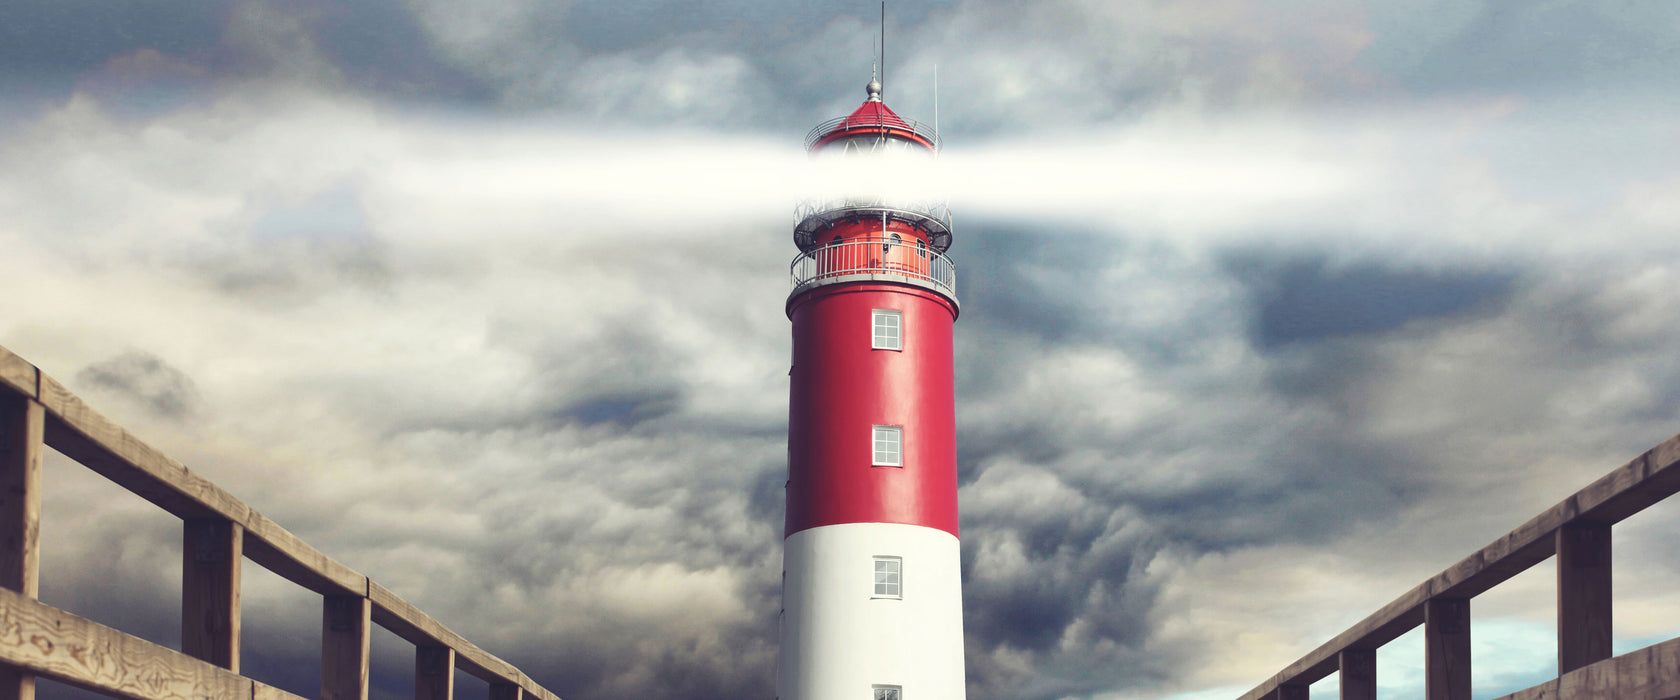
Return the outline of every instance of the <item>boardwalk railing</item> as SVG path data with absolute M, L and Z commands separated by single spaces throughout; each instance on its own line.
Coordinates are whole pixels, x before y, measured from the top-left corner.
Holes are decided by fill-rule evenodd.
M 415 697 L 428 700 L 452 698 L 455 668 L 487 681 L 491 700 L 559 699 L 511 665 L 477 647 L 382 586 L 320 552 L 236 498 L 108 421 L 37 368 L 0 346 L 0 699 L 32 698 L 36 675 L 124 699 L 213 698 L 277 699 L 297 696 L 240 675 L 241 559 L 249 559 L 291 582 L 320 594 L 323 600 L 321 697 L 327 700 L 365 699 L 368 695 L 370 624 L 379 625 L 416 646 Z M 40 474 L 43 446 L 54 449 L 183 520 L 182 651 L 174 651 L 38 601 Z
M 1422 624 L 1425 638 L 1425 687 L 1427 700 L 1469 700 L 1471 696 L 1470 600 L 1556 554 L 1558 678 L 1506 696 L 1504 700 L 1615 698 L 1621 700 L 1658 700 L 1680 697 L 1680 637 L 1612 658 L 1611 601 L 1611 527 L 1680 490 L 1680 434 L 1606 475 L 1502 537 L 1405 593 L 1242 696 L 1242 700 L 1307 700 L 1309 685 L 1339 671 L 1340 697 L 1344 700 L 1373 700 L 1376 696 L 1376 649 Z

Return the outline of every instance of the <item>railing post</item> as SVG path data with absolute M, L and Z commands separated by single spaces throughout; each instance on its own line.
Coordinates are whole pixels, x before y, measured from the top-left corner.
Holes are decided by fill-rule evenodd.
M 1612 594 L 1611 525 L 1602 523 L 1571 523 L 1558 528 L 1556 535 L 1558 666 L 1560 676 L 1598 661 L 1610 658 L 1612 645 Z
M 445 646 L 417 646 L 416 652 L 415 700 L 452 700 L 453 696 L 455 661 L 455 650 Z
M 1300 685 L 1290 684 L 1279 686 L 1276 693 L 1277 700 L 1309 700 L 1310 696 L 1310 690 L 1308 685 Z
M 45 412 L 41 404 L 31 398 L 0 392 L 0 585 L 32 599 L 38 598 L 39 559 L 40 473 L 43 448 Z M 31 700 L 36 696 L 34 675 L 8 668 L 0 668 L 0 700 Z
M 326 595 L 324 601 L 322 660 L 322 700 L 366 700 L 368 696 L 369 644 L 370 640 L 371 604 L 367 597 L 354 595 Z
M 1340 700 L 1376 700 L 1376 649 L 1344 649 L 1338 653 Z
M 488 700 L 524 700 L 523 689 L 519 686 L 514 684 L 502 683 L 492 683 L 489 688 Z
M 1470 603 L 1469 599 L 1431 598 L 1425 602 L 1425 644 L 1426 700 L 1470 700 L 1471 658 L 1471 634 Z
M 191 519 L 184 521 L 182 605 L 182 652 L 237 673 L 240 669 L 241 577 L 243 554 L 243 528 L 240 524 L 220 519 Z

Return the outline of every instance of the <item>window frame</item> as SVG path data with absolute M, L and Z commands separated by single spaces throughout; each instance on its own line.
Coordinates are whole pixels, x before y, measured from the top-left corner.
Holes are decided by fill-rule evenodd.
M 904 348 L 904 322 L 902 309 L 872 309 L 870 317 L 871 321 L 870 332 L 872 350 L 889 350 L 902 352 Z M 893 327 L 896 344 L 891 346 L 882 344 L 881 321 L 884 317 L 896 320 Z
M 870 598 L 886 600 L 902 600 L 904 596 L 904 572 L 903 557 L 895 555 L 874 555 L 872 558 Z M 882 573 L 896 575 L 898 581 L 892 582 L 880 581 L 876 580 Z M 884 562 L 894 565 L 892 571 L 882 571 L 881 566 Z M 880 587 L 891 585 L 895 592 L 883 592 Z
M 904 439 L 904 430 L 902 425 L 888 425 L 878 424 L 872 426 L 870 443 L 871 449 L 871 466 L 880 467 L 891 467 L 902 468 L 905 462 Z M 881 460 L 882 452 L 880 448 L 882 437 L 888 435 L 896 437 L 896 461 L 889 462 Z
M 871 700 L 903 700 L 903 691 L 901 685 L 878 684 L 872 684 L 872 691 Z M 889 691 L 890 694 L 884 694 L 880 691 Z

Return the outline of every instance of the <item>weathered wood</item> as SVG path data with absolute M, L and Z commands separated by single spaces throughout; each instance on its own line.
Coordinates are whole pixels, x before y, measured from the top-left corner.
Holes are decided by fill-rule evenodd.
M 369 596 L 373 603 L 373 620 L 382 627 L 417 646 L 445 646 L 455 650 L 457 657 L 455 663 L 463 670 L 474 676 L 491 683 L 506 681 L 516 682 L 520 675 L 514 666 L 484 651 L 384 587 L 374 582 L 369 583 Z
M 23 406 L 24 444 L 34 446 L 19 455 L 33 454 L 34 470 L 11 470 L 1 477 L 37 474 L 43 443 L 184 520 L 183 605 L 183 649 L 234 671 L 239 667 L 239 587 L 241 554 L 290 581 L 323 594 L 323 697 L 366 698 L 369 621 L 376 619 L 416 645 L 444 648 L 453 668 L 461 668 L 490 682 L 493 688 L 515 688 L 514 697 L 559 700 L 508 663 L 482 650 L 355 571 L 330 558 L 231 495 L 112 423 L 34 366 L 0 346 L 0 465 L 6 465 L 5 439 L 13 435 L 6 413 L 8 407 Z M 35 498 L 30 527 L 14 528 L 28 546 L 5 544 L 7 513 L 29 510 L 29 500 L 12 498 L 5 481 L 0 481 L 0 544 L 24 555 L 2 560 L 19 562 L 10 576 L 0 560 L 0 583 L 13 578 L 33 595 L 36 578 L 20 573 L 38 570 L 38 487 L 23 488 L 20 492 Z M 246 679 L 243 691 L 210 690 L 192 697 L 291 698 L 289 694 Z M 8 688 L 31 685 L 33 676 L 0 667 L 0 700 L 16 697 Z M 121 694 L 128 692 L 70 677 L 53 676 L 71 684 Z M 0 618 L 0 645 L 10 641 L 20 627 Z M 151 696 L 174 698 L 169 683 Z M 376 593 L 381 597 L 377 606 L 367 596 Z M 78 658 L 89 656 L 88 647 L 83 645 Z M 124 667 L 119 673 L 147 672 Z M 14 657 L 0 655 L 0 664 Z
M 1471 634 L 1470 603 L 1469 599 L 1435 598 L 1425 603 L 1425 687 L 1427 700 L 1470 700 L 1471 658 Z
M 38 596 L 39 556 L 39 523 L 41 507 L 40 474 L 44 443 L 44 410 L 42 405 L 30 399 L 16 396 L 0 396 L 0 586 L 33 598 Z
M 1558 668 L 1561 675 L 1611 657 L 1612 639 L 1612 602 L 1611 525 L 1602 523 L 1572 523 L 1557 530 L 1557 608 Z
M 1277 700 L 1310 700 L 1310 690 L 1308 685 L 1281 685 L 1277 690 L 1276 696 Z
M 0 662 L 54 680 L 118 697 L 157 700 L 254 697 L 254 681 L 208 663 L 60 610 L 9 590 L 0 590 Z M 273 689 L 266 689 L 263 698 L 290 699 L 298 697 Z
M 38 598 L 40 553 L 39 548 L 39 524 L 41 508 L 40 472 L 44 445 L 44 407 L 29 397 L 6 393 L 0 395 L 0 586 L 31 599 Z M 13 669 L 0 669 L 0 700 L 32 700 L 35 696 L 35 680 L 33 674 Z
M 47 410 L 45 440 L 49 446 L 182 519 L 219 518 L 244 523 L 249 509 L 246 505 L 217 486 L 146 444 L 94 411 L 45 373 L 40 375 L 40 400 Z
M 0 346 L 0 388 L 12 391 L 29 398 L 36 398 L 38 390 L 38 370 L 31 364 Z
M 1378 648 L 1422 623 L 1422 601 L 1435 597 L 1469 599 L 1513 577 L 1555 554 L 1557 529 L 1574 521 L 1615 523 L 1680 491 L 1680 435 L 1676 435 L 1599 479 L 1462 560 L 1405 593 L 1241 696 L 1242 700 L 1258 700 L 1285 683 L 1313 683 L 1337 670 L 1337 655 L 1346 648 Z
M 365 700 L 368 696 L 370 628 L 371 605 L 367 597 L 330 595 L 323 597 L 322 700 Z
M 455 653 L 451 648 L 440 646 L 416 646 L 415 694 L 416 700 L 452 700 L 454 687 Z
M 1375 700 L 1377 671 L 1376 666 L 1376 657 L 1377 653 L 1375 649 L 1346 649 L 1338 654 L 1339 668 L 1339 700 Z
M 500 683 L 491 683 L 489 689 L 488 700 L 524 700 L 522 690 L 520 686 L 512 684 Z
M 1672 700 L 1680 697 L 1680 637 L 1609 659 L 1605 659 L 1564 674 L 1559 678 L 1503 697 L 1498 700 L 1544 700 L 1613 698 L 1617 700 Z
M 365 595 L 368 589 L 368 581 L 365 576 L 330 558 L 258 512 L 250 511 L 245 522 L 245 556 L 279 576 L 323 595 Z
M 241 525 L 226 520 L 195 519 L 183 521 L 182 652 L 238 673 L 240 669 L 241 579 L 243 556 L 243 529 Z

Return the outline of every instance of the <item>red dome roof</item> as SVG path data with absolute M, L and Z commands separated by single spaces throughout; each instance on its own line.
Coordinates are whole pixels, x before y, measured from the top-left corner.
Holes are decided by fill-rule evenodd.
M 834 128 L 839 131 L 858 127 L 883 126 L 904 129 L 911 129 L 910 125 L 896 114 L 881 101 L 867 100 L 849 116 L 844 119 Z
M 849 116 L 825 122 L 813 129 L 806 139 L 807 149 L 813 149 L 847 135 L 863 132 L 881 133 L 916 142 L 930 149 L 938 150 L 938 135 L 929 125 L 901 118 L 889 108 L 873 92 L 871 99 L 867 100 Z

